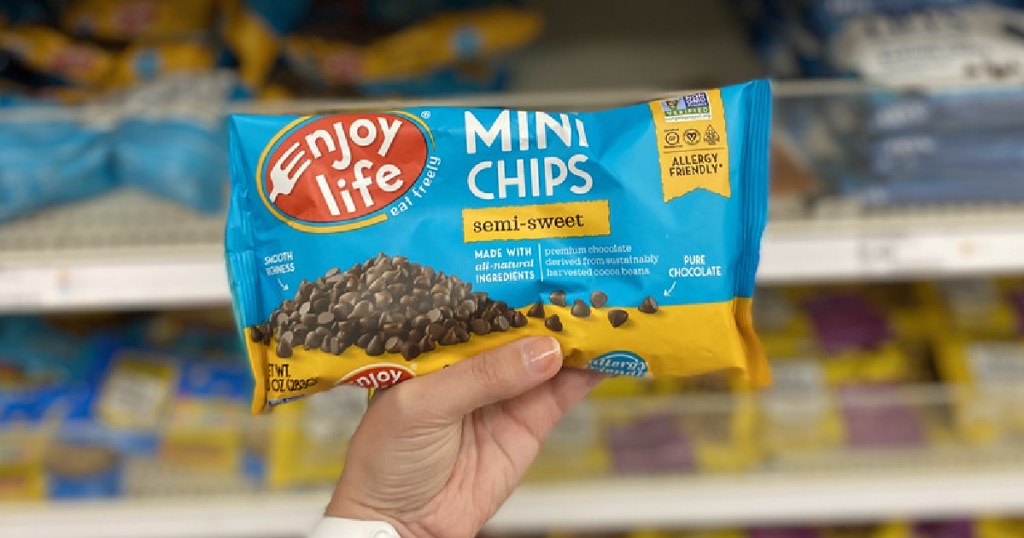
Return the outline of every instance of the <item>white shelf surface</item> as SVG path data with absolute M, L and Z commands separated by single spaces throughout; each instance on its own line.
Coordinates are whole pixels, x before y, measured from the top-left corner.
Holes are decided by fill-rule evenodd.
M 537 533 L 553 529 L 576 530 L 624 530 L 640 527 L 701 527 L 883 520 L 897 518 L 946 518 L 984 513 L 1012 515 L 1024 513 L 1024 467 L 982 470 L 881 472 L 816 475 L 763 475 L 744 477 L 613 479 L 554 485 L 528 485 L 520 488 L 492 520 L 487 529 L 500 533 Z M 263 494 L 187 499 L 180 498 L 35 504 L 0 505 L 0 535 L 9 538 L 273 538 L 304 536 L 316 521 L 328 500 L 328 492 L 293 494 Z
M 158 308 L 228 304 L 229 294 L 223 258 L 223 215 L 200 216 L 171 203 L 159 201 L 137 192 L 122 191 L 81 204 L 51 210 L 0 226 L 0 312 L 25 312 L 100 309 Z M 765 233 L 758 279 L 763 284 L 861 279 L 888 279 L 1024 272 L 1024 207 L 987 207 L 955 210 L 923 210 L 855 217 L 824 217 L 772 222 Z

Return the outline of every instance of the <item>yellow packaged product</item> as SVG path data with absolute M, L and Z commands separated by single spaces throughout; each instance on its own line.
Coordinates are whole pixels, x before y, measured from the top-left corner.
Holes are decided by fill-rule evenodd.
M 821 361 L 814 357 L 783 358 L 777 357 L 773 360 L 773 387 L 757 395 L 759 416 L 758 425 L 760 443 L 767 456 L 777 461 L 783 461 L 791 456 L 798 457 L 803 453 L 838 449 L 845 444 L 843 422 L 839 407 L 829 386 Z
M 140 39 L 160 39 L 190 37 L 209 32 L 212 28 L 216 12 L 216 0 L 74 0 L 61 10 L 61 26 L 68 32 L 77 36 L 105 41 L 130 41 Z
M 217 60 L 214 49 L 203 40 L 153 43 L 135 43 L 126 48 L 116 59 L 115 67 L 109 83 L 115 87 L 123 87 L 158 78 L 163 75 L 179 73 L 204 73 L 214 69 Z
M 957 336 L 948 336 L 937 343 L 938 368 L 944 381 L 953 387 L 954 412 L 957 429 L 967 440 L 981 444 L 990 444 L 1024 435 L 1024 340 L 980 340 Z
M 747 538 L 746 534 L 742 529 L 700 529 L 678 530 L 669 531 L 642 529 L 632 531 L 626 534 L 626 538 Z
M 266 463 L 265 478 L 267 486 L 274 489 L 284 489 L 315 486 L 321 487 L 330 485 L 339 477 L 344 465 L 345 452 L 365 410 L 367 401 L 365 391 L 350 387 L 315 395 L 289 406 L 283 406 L 270 416 L 270 428 L 269 443 L 266 450 Z
M 73 84 L 88 86 L 101 86 L 106 83 L 114 67 L 114 59 L 110 53 L 95 45 L 70 39 L 57 31 L 43 26 L 24 26 L 4 29 L 0 34 L 0 50 L 7 53 L 28 67 L 41 73 L 52 76 Z
M 680 409 L 684 431 L 692 439 L 696 468 L 703 472 L 737 472 L 751 468 L 760 461 L 761 453 L 757 438 L 757 417 L 756 398 L 749 383 L 734 376 L 713 373 L 681 380 L 684 394 L 692 394 L 699 404 L 693 409 Z
M 927 317 L 933 325 L 932 332 L 938 335 L 947 334 L 951 331 L 977 338 L 1004 338 L 1020 334 L 1021 321 L 1019 312 L 1009 298 L 1010 291 L 1020 289 L 1020 283 L 1012 280 L 979 278 L 973 279 L 932 282 L 919 284 L 918 289 L 927 313 Z
M 1024 519 L 996 518 L 986 518 L 975 520 L 975 538 L 1018 538 L 1024 536 Z
M 364 46 L 311 35 L 292 35 L 285 39 L 284 52 L 289 61 L 298 71 L 324 84 L 337 85 L 397 80 L 418 77 L 463 60 L 488 57 L 512 51 L 532 41 L 539 33 L 541 26 L 541 15 L 529 10 L 507 7 L 494 7 L 486 9 L 442 14 Z
M 536 481 L 586 479 L 607 475 L 611 467 L 608 447 L 601 434 L 600 407 L 589 400 L 584 400 L 569 410 L 544 441 L 537 457 L 526 473 L 525 479 Z

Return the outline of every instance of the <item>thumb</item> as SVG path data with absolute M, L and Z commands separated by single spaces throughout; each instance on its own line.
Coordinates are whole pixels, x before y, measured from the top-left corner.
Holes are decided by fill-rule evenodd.
M 562 362 L 562 352 L 556 339 L 549 337 L 529 337 L 505 345 L 456 363 L 447 368 L 429 375 L 403 383 L 415 392 L 413 398 L 436 412 L 438 416 L 447 420 L 457 420 L 483 406 L 518 396 L 552 378 L 560 369 Z

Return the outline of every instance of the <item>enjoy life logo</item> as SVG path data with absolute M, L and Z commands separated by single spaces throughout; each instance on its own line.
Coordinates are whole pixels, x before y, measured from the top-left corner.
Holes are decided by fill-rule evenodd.
M 329 225 L 359 220 L 378 213 L 403 197 L 415 183 L 426 166 L 428 155 L 428 145 L 424 133 L 412 119 L 401 114 L 367 113 L 301 119 L 286 127 L 273 139 L 264 152 L 257 173 L 257 180 L 264 200 L 273 213 L 283 220 L 311 227 L 311 231 L 330 230 Z

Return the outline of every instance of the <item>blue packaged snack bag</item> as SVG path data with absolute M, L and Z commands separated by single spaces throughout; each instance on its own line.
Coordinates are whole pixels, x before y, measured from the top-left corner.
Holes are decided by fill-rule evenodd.
M 771 87 L 760 80 L 600 112 L 564 113 L 435 107 L 329 116 L 233 116 L 230 121 L 231 200 L 226 231 L 226 254 L 234 305 L 255 378 L 254 412 L 344 383 L 375 389 L 435 371 L 479 352 L 525 336 L 548 335 L 558 338 L 568 366 L 636 376 L 687 376 L 725 370 L 756 386 L 769 382 L 768 366 L 750 319 L 751 298 L 766 210 Z
M 157 196 L 178 202 L 200 212 L 214 212 L 222 208 L 227 190 L 227 179 L 225 175 L 227 138 L 223 110 L 236 86 L 236 79 L 227 72 L 214 72 L 202 76 L 182 74 L 166 76 L 132 89 L 123 96 L 124 118 L 111 135 L 115 172 L 121 184 L 138 187 Z
M 13 120 L 0 123 L 0 222 L 52 205 L 83 199 L 105 192 L 115 186 L 110 166 L 110 153 L 106 133 L 74 120 L 54 120 L 39 122 Z

